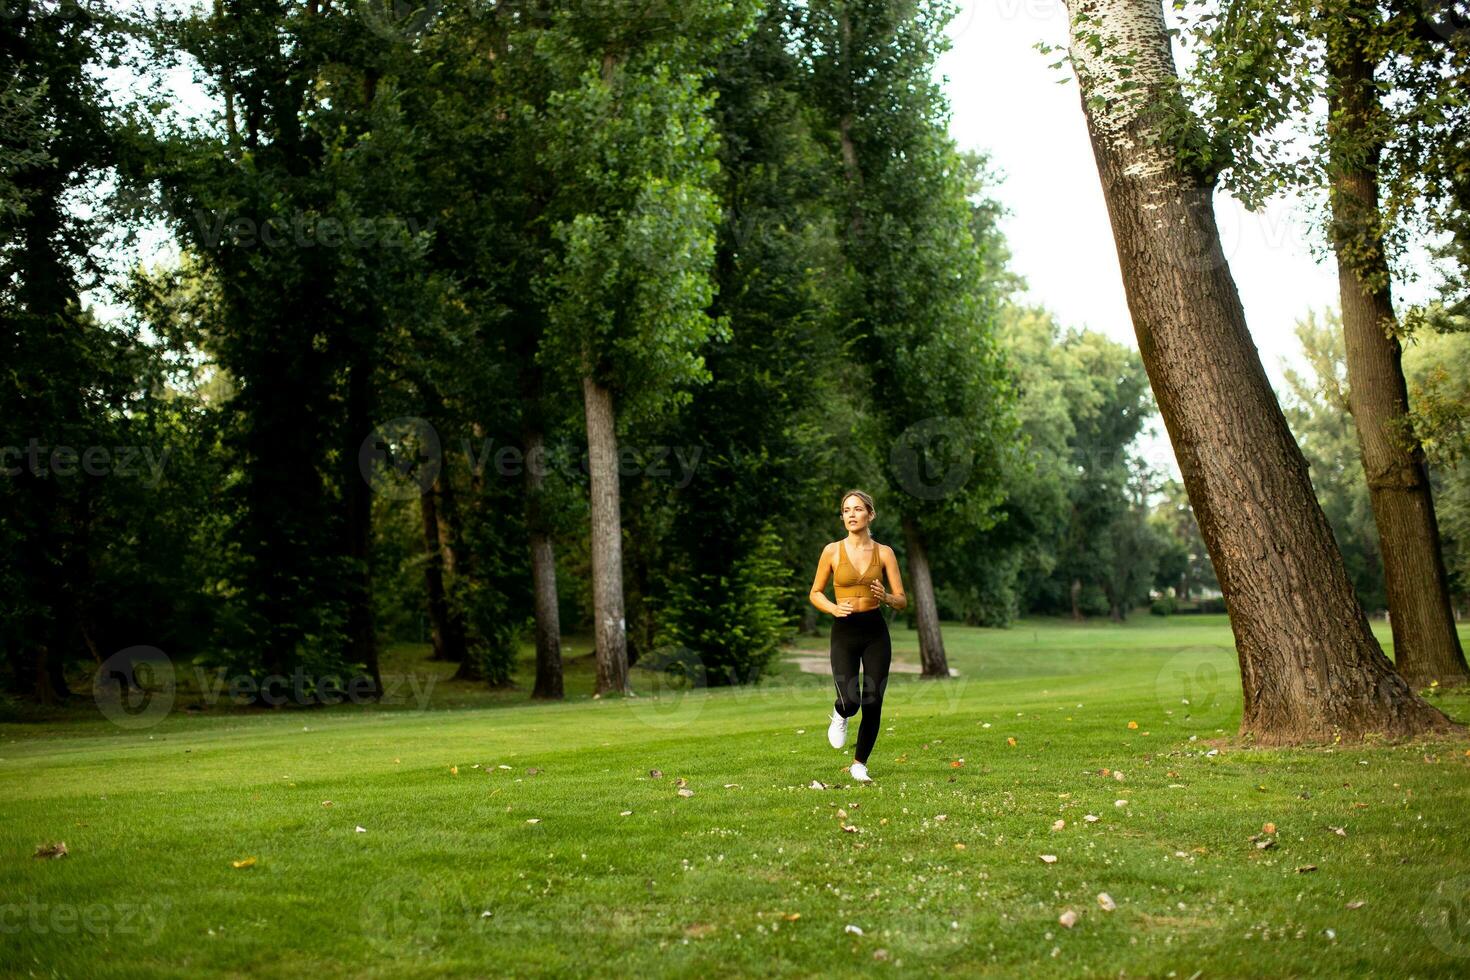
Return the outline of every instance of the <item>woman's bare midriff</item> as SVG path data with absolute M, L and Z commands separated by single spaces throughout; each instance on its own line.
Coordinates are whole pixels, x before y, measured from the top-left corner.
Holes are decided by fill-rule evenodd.
M 878 600 L 865 597 L 860 599 L 846 600 L 852 603 L 851 612 L 860 612 L 871 611 L 879 608 L 881 604 Z

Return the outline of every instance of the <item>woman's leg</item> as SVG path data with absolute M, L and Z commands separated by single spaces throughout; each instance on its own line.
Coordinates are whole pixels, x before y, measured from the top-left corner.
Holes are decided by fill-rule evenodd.
M 860 701 L 862 714 L 853 758 L 865 765 L 880 731 L 883 696 L 888 682 L 892 656 L 891 641 L 886 622 L 879 620 L 877 633 L 869 636 L 861 651 L 863 677 Z
M 859 632 L 834 624 L 830 641 L 830 658 L 832 674 L 837 693 L 834 709 L 843 717 L 849 717 L 857 713 L 860 707 L 859 673 L 862 661 L 862 650 L 866 637 Z

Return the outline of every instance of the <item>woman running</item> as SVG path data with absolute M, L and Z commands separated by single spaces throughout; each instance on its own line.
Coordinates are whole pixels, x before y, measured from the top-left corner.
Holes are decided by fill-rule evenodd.
M 848 718 L 862 711 L 851 774 L 856 781 L 871 782 L 865 765 L 880 730 L 882 700 L 892 658 L 891 640 L 881 606 L 904 610 L 907 602 L 893 549 L 873 541 L 869 528 L 876 514 L 872 498 L 861 490 L 851 490 L 842 499 L 840 516 L 847 533 L 847 538 L 827 545 L 822 553 L 810 595 L 811 604 L 835 617 L 830 639 L 830 660 L 837 696 L 828 731 L 830 745 L 840 749 L 845 744 Z M 836 603 L 824 595 L 829 572 L 833 578 Z M 885 570 L 894 590 L 886 590 L 881 576 Z

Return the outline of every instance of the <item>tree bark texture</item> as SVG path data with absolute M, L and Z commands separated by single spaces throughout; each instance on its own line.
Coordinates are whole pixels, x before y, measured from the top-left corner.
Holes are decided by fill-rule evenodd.
M 612 391 L 589 376 L 583 376 L 583 387 L 589 459 L 592 579 L 593 583 L 594 630 L 597 667 L 596 693 L 621 692 L 629 694 L 626 632 L 623 604 L 620 500 L 616 432 Z

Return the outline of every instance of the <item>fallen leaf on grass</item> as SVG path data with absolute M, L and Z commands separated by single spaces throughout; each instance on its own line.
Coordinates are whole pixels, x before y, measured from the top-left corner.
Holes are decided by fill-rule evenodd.
M 333 805 L 333 801 L 327 800 L 322 802 L 321 806 L 325 807 L 329 807 Z
M 848 824 L 842 824 L 840 829 L 844 832 L 855 833 L 858 831 L 858 827 Z
M 1127 723 L 1127 727 L 1131 730 L 1137 729 L 1139 727 L 1137 722 L 1131 720 Z
M 1057 860 L 1057 856 L 1050 854 L 1043 854 L 1039 856 L 1042 861 L 1049 864 L 1055 863 Z
M 451 766 L 449 771 L 451 775 L 456 776 L 458 775 L 458 766 Z
M 964 763 L 962 759 L 951 762 L 951 767 L 956 768 L 963 767 Z
M 232 867 L 237 869 L 253 867 L 257 861 L 256 857 L 252 856 L 241 860 L 232 861 Z
M 1065 825 L 1065 819 L 1057 819 L 1052 826 L 1052 830 L 1056 831 L 1064 829 Z
M 525 821 L 529 824 L 536 824 L 540 822 L 540 818 L 529 818 Z
M 682 788 L 682 787 L 677 790 L 677 794 L 682 797 L 691 797 L 694 795 L 694 791 L 687 788 Z
M 1093 814 L 1086 814 L 1083 818 L 1085 822 L 1092 823 L 1097 822 L 1100 818 Z
M 1353 910 L 1363 907 L 1366 901 L 1360 900 L 1355 900 L 1347 903 L 1345 907 L 1348 909 Z
M 1100 892 L 1097 897 L 1097 901 L 1100 907 L 1105 911 L 1112 911 L 1116 909 L 1116 904 L 1109 894 L 1105 892 Z
M 620 816 L 624 816 L 631 815 L 633 811 L 629 810 L 624 810 L 626 811 L 621 811 Z
M 860 936 L 863 935 L 863 931 L 859 926 L 852 924 L 847 924 L 845 927 L 845 932 Z
M 1276 834 L 1276 825 L 1272 822 L 1263 823 L 1262 831 L 1267 834 Z
M 60 858 L 68 855 L 68 850 L 64 842 L 58 842 L 51 844 L 37 844 L 34 857 L 39 858 Z
M 1295 868 L 1296 873 L 1304 873 L 1316 871 L 1318 867 L 1315 865 L 1303 865 Z
M 1070 929 L 1074 927 L 1078 917 L 1075 911 L 1068 909 L 1061 914 L 1058 918 L 1059 923 Z
M 1346 837 L 1347 833 L 1345 827 L 1328 825 L 1328 829 L 1332 830 L 1337 836 Z
M 649 776 L 656 779 L 658 778 L 662 778 L 663 774 L 661 770 L 655 769 L 651 769 L 649 772 Z
M 355 827 L 355 833 L 366 833 L 367 831 L 365 827 L 359 825 Z
M 675 782 L 676 787 L 684 787 L 688 785 L 688 780 L 684 777 L 676 777 Z
M 810 784 L 808 788 L 819 789 L 825 789 L 829 787 L 819 781 L 814 779 Z
M 730 783 L 726 783 L 728 784 L 723 784 L 723 788 L 739 788 L 740 784 Z
M 1015 747 L 1017 744 L 1017 740 L 1013 737 L 1007 737 L 1007 744 L 1012 747 Z

